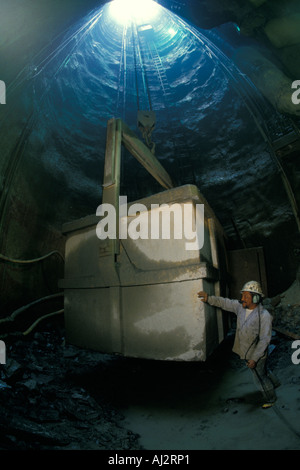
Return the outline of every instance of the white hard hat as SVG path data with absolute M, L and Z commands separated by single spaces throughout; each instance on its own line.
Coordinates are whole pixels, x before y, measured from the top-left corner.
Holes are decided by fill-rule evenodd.
M 241 292 L 242 292 L 246 291 L 251 293 L 258 294 L 262 297 L 264 297 L 264 295 L 262 292 L 261 286 L 259 282 L 255 281 L 249 281 L 247 282 L 246 282 L 241 290 Z

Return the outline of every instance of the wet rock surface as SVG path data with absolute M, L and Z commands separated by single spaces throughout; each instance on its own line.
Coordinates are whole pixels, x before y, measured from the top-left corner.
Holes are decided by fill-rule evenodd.
M 49 331 L 36 332 L 27 339 L 18 339 L 6 344 L 7 348 L 7 359 L 6 364 L 1 365 L 0 396 L 0 449 L 32 450 L 43 449 L 76 449 L 83 450 L 135 449 L 139 448 L 137 436 L 122 425 L 123 417 L 110 402 L 107 392 L 107 384 L 103 379 L 106 369 L 114 358 L 89 351 L 83 351 L 65 344 L 63 327 L 50 327 Z
M 286 332 L 287 336 L 293 339 L 300 339 L 300 270 L 298 270 L 297 277 L 291 286 L 284 292 L 280 295 L 278 295 L 273 298 L 268 298 L 264 300 L 264 307 L 270 312 L 273 317 L 273 325 L 276 330 Z

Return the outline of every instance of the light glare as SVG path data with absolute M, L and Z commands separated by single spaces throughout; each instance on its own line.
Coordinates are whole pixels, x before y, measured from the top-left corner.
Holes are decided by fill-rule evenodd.
M 158 7 L 157 3 L 152 0 L 113 0 L 110 5 L 110 13 L 114 20 L 120 23 L 125 24 L 129 22 L 134 22 L 139 23 L 148 22 L 156 16 L 158 12 Z
M 175 36 L 176 32 L 174 28 L 169 28 L 169 30 L 168 31 L 171 37 Z

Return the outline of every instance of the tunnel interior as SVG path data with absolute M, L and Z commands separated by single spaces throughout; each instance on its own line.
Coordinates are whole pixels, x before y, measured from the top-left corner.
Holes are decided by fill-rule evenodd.
M 2 0 L 0 19 L 0 264 L 1 287 L 0 326 L 0 449 L 135 450 L 158 448 L 171 449 L 299 449 L 299 362 L 291 362 L 292 341 L 300 338 L 299 152 L 300 148 L 300 8 L 298 0 L 128 0 L 124 10 L 125 0 Z M 67 341 L 61 281 L 65 274 L 66 224 L 75 225 L 94 216 L 103 196 L 108 121 L 121 118 L 168 172 L 176 189 L 190 185 L 198 188 L 224 229 L 229 279 L 228 296 L 239 295 L 243 275 L 254 266 L 267 296 L 263 303 L 273 316 L 271 365 L 281 380 L 276 413 L 267 415 L 258 407 L 259 399 L 239 360 L 231 354 L 235 324 L 207 360 L 168 361 L 129 357 L 75 346 Z M 126 148 L 122 147 L 120 192 L 131 202 L 160 195 L 162 188 Z M 150 347 L 162 341 L 167 348 L 168 334 L 155 334 Z M 183 327 L 173 330 L 184 346 L 187 336 Z M 181 306 L 186 300 L 175 285 L 174 297 Z M 199 311 L 199 299 L 193 299 L 189 308 Z M 150 291 L 146 300 L 150 305 L 157 301 Z M 165 289 L 158 302 L 165 310 Z M 214 316 L 208 327 L 215 330 L 216 320 Z M 145 308 L 145 298 L 141 296 L 137 303 Z M 164 321 L 165 332 L 170 333 L 169 325 Z M 299 350 L 294 350 L 294 358 L 299 359 Z M 145 133 L 144 123 L 151 124 Z M 233 271 L 239 275 L 231 280 Z
M 143 139 L 138 120 L 138 112 L 154 112 L 155 122 L 150 138 L 155 154 L 177 185 L 195 184 L 213 208 L 226 233 L 228 250 L 263 248 L 268 294 L 271 298 L 287 289 L 296 277 L 299 261 L 299 217 L 297 204 L 299 192 L 299 107 L 291 102 L 292 82 L 298 78 L 292 54 L 298 46 L 296 34 L 277 47 L 272 43 L 271 26 L 280 17 L 283 23 L 293 12 L 298 19 L 296 2 L 289 2 L 281 11 L 277 2 L 231 2 L 152 2 L 153 11 L 136 8 L 134 16 L 127 16 L 111 2 L 63 2 L 63 7 L 28 1 L 19 3 L 17 11 L 7 3 L 1 21 L 3 38 L 1 79 L 6 83 L 6 103 L 1 105 L 1 248 L 2 310 L 6 314 L 29 302 L 57 292 L 57 282 L 63 272 L 63 261 L 56 253 L 65 251 L 62 224 L 94 213 L 101 200 L 107 122 L 111 118 L 121 118 Z M 129 153 L 123 150 L 121 174 L 121 191 L 131 201 L 160 192 L 159 185 L 135 160 Z M 9 260 L 36 260 L 50 252 L 56 252 L 41 263 L 21 264 Z M 276 91 L 285 85 L 285 100 Z M 290 63 L 283 58 L 289 55 Z

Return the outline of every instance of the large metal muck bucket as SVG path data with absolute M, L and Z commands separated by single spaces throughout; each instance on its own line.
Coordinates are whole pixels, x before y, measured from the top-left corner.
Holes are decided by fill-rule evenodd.
M 96 214 L 65 224 L 62 230 L 66 236 L 65 261 L 65 277 L 59 284 L 64 290 L 64 301 L 66 336 L 67 341 L 74 345 L 107 353 L 115 353 L 130 357 L 164 360 L 191 361 L 204 361 L 224 338 L 228 326 L 221 311 L 202 302 L 197 297 L 197 291 L 203 290 L 216 295 L 222 294 L 222 275 L 227 273 L 224 234 L 217 218 L 195 185 L 186 185 L 174 188 L 171 179 L 159 162 L 150 151 L 119 118 L 108 121 L 102 203 L 97 209 Z M 126 147 L 166 190 L 135 202 L 126 203 L 126 197 L 119 197 L 121 145 Z

